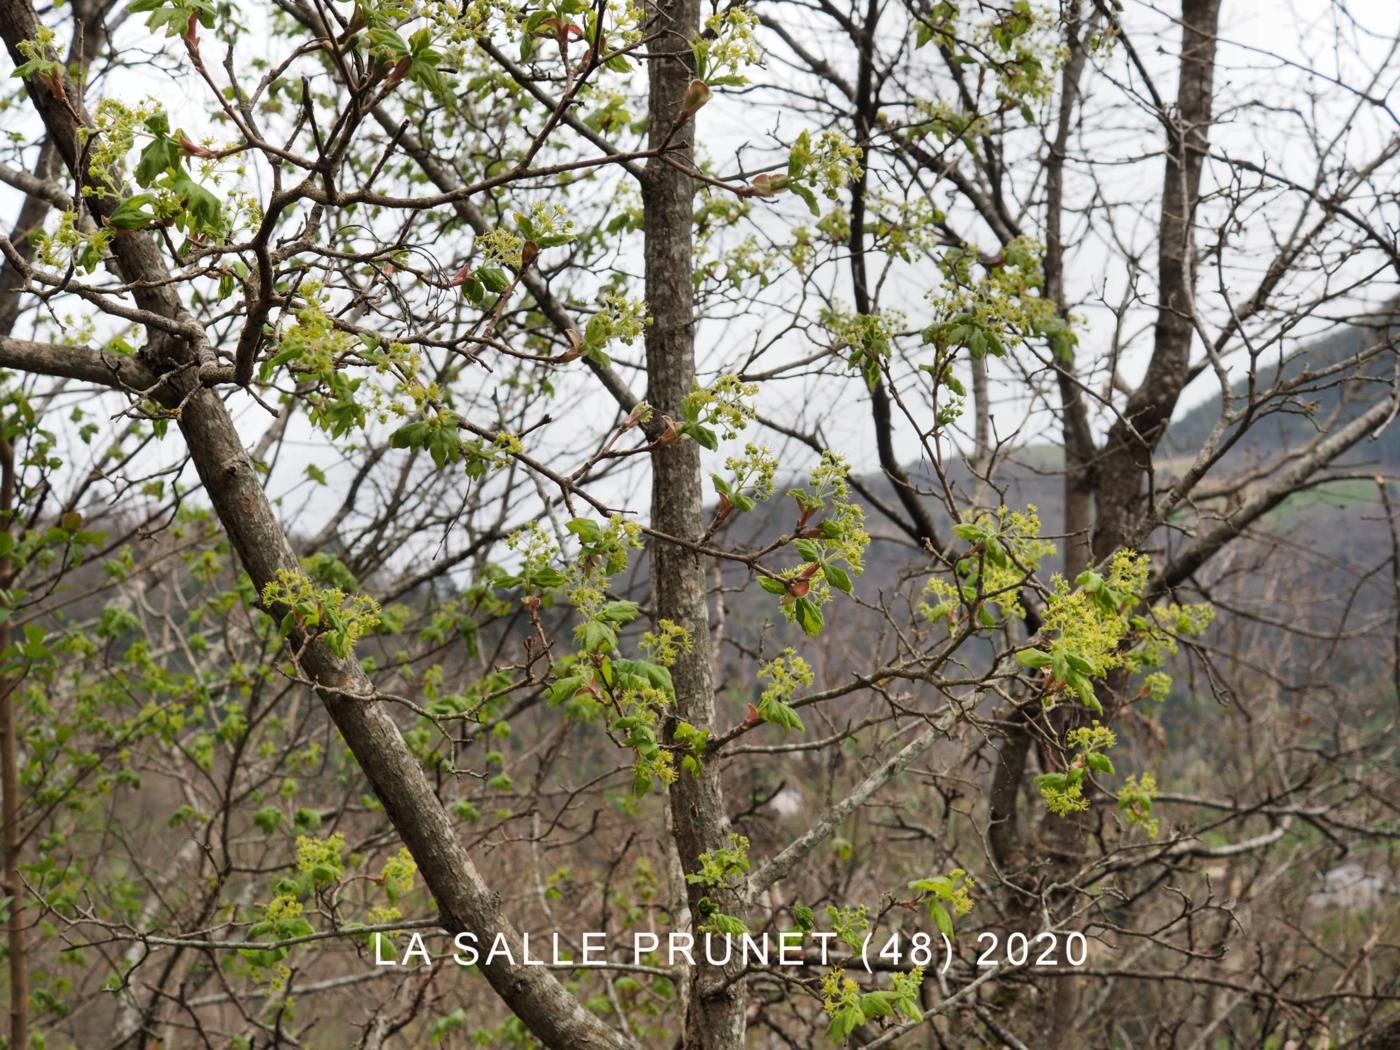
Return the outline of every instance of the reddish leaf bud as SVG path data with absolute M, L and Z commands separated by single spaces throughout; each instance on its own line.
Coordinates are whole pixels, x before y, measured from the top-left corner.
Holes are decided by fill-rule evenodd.
M 191 57 L 197 60 L 199 59 L 198 26 L 198 16 L 192 14 L 189 19 L 186 31 L 183 36 L 183 40 Z
M 707 84 L 697 79 L 692 81 L 687 89 L 682 101 L 680 116 L 681 120 L 694 116 L 710 99 L 711 91 Z
M 661 418 L 664 424 L 664 429 L 661 435 L 657 438 L 655 443 L 657 447 L 673 444 L 680 439 L 680 432 L 676 421 L 663 414 Z

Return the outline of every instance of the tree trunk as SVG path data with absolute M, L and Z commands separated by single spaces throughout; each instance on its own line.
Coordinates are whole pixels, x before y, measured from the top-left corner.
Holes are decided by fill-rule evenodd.
M 1093 539 L 1093 554 L 1097 560 L 1108 556 L 1132 535 L 1142 504 L 1144 486 L 1150 477 L 1152 455 L 1170 420 L 1187 377 L 1194 332 L 1194 222 L 1211 121 L 1217 26 L 1221 0 L 1182 0 L 1182 39 L 1176 107 L 1162 115 L 1166 125 L 1164 189 L 1159 220 L 1158 308 L 1152 357 L 1146 375 L 1108 435 L 1098 468 L 1098 512 Z
M 700 17 L 698 0 L 662 0 L 649 6 L 650 55 L 649 76 L 650 147 L 667 147 L 666 155 L 649 160 L 643 179 L 645 292 L 652 318 L 645 340 L 649 403 L 655 412 L 679 420 L 682 402 L 694 386 L 694 300 L 692 275 L 693 181 L 680 167 L 693 163 L 694 119 L 677 121 L 695 70 L 691 48 Z M 652 526 L 682 542 L 653 542 L 651 576 L 655 615 L 685 628 L 691 645 L 671 667 L 677 702 L 667 735 L 681 720 L 701 729 L 714 729 L 715 717 L 705 559 L 684 543 L 698 543 L 704 533 L 699 445 L 688 439 L 656 447 L 652 453 Z M 727 845 L 729 826 L 718 769 L 707 764 L 698 776 L 682 772 L 669 788 L 673 833 L 681 864 L 687 873 L 699 870 L 701 854 Z M 683 1045 L 696 1050 L 741 1047 L 744 1039 L 745 999 L 743 985 L 722 967 L 697 965 L 692 978 Z M 701 923 L 700 898 L 707 895 L 726 911 L 737 910 L 741 896 L 718 900 L 715 890 L 691 885 L 688 891 L 692 924 Z
M 21 842 L 19 823 L 20 810 L 18 740 L 16 694 L 20 679 L 6 674 L 0 678 L 0 785 L 3 789 L 3 833 L 4 889 L 9 898 L 7 928 L 9 988 L 9 1046 L 21 1050 L 28 1048 L 28 999 L 27 958 L 23 913 L 24 886 L 19 869 Z M 11 530 L 15 498 L 14 450 L 10 441 L 0 438 L 0 521 L 6 534 Z M 0 588 L 8 589 L 13 583 L 13 563 L 6 561 L 0 569 Z M 0 654 L 11 645 L 11 624 L 7 618 L 0 626 Z

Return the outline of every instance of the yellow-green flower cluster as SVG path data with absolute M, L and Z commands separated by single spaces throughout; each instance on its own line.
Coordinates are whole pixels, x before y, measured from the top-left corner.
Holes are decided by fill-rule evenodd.
M 1169 694 L 1173 680 L 1171 675 L 1164 672 L 1157 671 L 1147 674 L 1143 681 L 1143 690 L 1145 695 L 1156 701 L 1164 701 Z
M 746 83 L 743 72 L 748 66 L 762 62 L 764 54 L 755 37 L 758 21 L 757 15 L 745 6 L 733 5 L 706 17 L 703 28 L 693 46 L 699 78 L 708 82 Z
M 843 458 L 828 450 L 823 452 L 821 461 L 811 475 L 812 486 L 819 498 L 830 501 L 830 510 L 822 536 L 828 559 L 836 558 L 844 561 L 853 574 L 860 575 L 863 571 L 863 558 L 871 538 L 864 528 L 864 512 L 861 506 L 851 501 L 847 479 L 849 468 Z
M 756 500 L 765 501 L 772 495 L 777 469 L 777 458 L 770 448 L 747 442 L 742 456 L 731 456 L 726 458 L 725 467 L 734 474 L 736 480 L 733 487 L 737 490 L 743 490 Z
M 1062 649 L 1074 653 L 1091 666 L 1093 675 L 1101 675 L 1123 664 L 1125 656 L 1117 650 L 1130 631 L 1133 624 L 1128 610 L 1141 594 L 1149 574 L 1149 557 L 1122 548 L 1114 554 L 1106 577 L 1100 579 L 1096 573 L 1085 574 L 1090 578 L 1074 589 L 1060 576 L 1054 578 L 1054 593 L 1046 609 L 1042 630 L 1045 635 L 1055 637 L 1050 650 Z
M 684 627 L 669 620 L 663 618 L 658 620 L 656 630 L 645 632 L 640 641 L 640 648 L 649 655 L 652 660 L 665 667 L 671 667 L 681 653 L 691 653 L 692 645 L 689 634 Z
M 742 382 L 735 374 L 724 374 L 707 388 L 695 387 L 685 400 L 684 408 L 686 419 L 696 419 L 714 426 L 726 440 L 732 439 L 754 419 L 755 412 L 752 402 L 758 391 L 757 384 Z
M 537 240 L 549 239 L 555 241 L 572 237 L 575 231 L 575 225 L 566 208 L 558 203 L 535 202 L 528 212 L 515 211 L 514 216 L 517 224 L 529 232 L 532 237 Z
M 538 520 L 507 536 L 506 546 L 520 561 L 519 577 L 527 583 L 540 576 L 552 581 L 543 583 L 544 587 L 557 586 L 564 582 L 564 576 L 555 565 L 559 560 L 559 548 Z
M 284 636 L 292 624 L 325 638 L 339 656 L 347 656 L 355 643 L 380 625 L 380 607 L 372 597 L 362 594 L 347 596 L 343 590 L 334 587 L 318 589 L 310 578 L 303 572 L 279 569 L 275 579 L 267 583 L 262 592 L 263 602 L 269 609 L 282 616 L 282 628 Z
M 487 262 L 519 269 L 521 263 L 524 238 L 514 231 L 497 227 L 482 233 L 476 238 L 475 246 Z
M 1070 747 L 1086 751 L 1100 751 L 1110 749 L 1116 745 L 1116 737 L 1112 730 L 1095 720 L 1091 726 L 1078 728 L 1071 730 L 1067 737 L 1067 742 Z
M 758 673 L 759 678 L 769 683 L 762 693 L 763 699 L 789 700 L 797 688 L 811 684 L 814 679 L 812 667 L 789 646 L 782 655 L 760 665 Z
M 607 600 L 606 594 L 592 579 L 586 578 L 568 590 L 569 602 L 585 620 L 597 616 Z M 577 635 L 585 628 L 583 623 L 574 628 Z
M 300 366 L 317 376 L 324 376 L 334 369 L 340 357 L 356 348 L 359 343 L 352 334 L 337 327 L 326 310 L 326 302 L 322 295 L 322 287 L 319 282 L 305 281 L 298 290 L 303 302 L 293 313 L 293 323 L 277 337 L 279 346 L 284 351 L 297 351 L 294 358 Z M 413 360 L 405 364 L 417 364 Z
M 1067 746 L 1079 752 L 1064 773 L 1052 772 L 1036 777 L 1037 786 L 1051 811 L 1063 816 L 1086 809 L 1090 803 L 1082 791 L 1091 771 L 1103 775 L 1114 775 L 1116 771 L 1111 760 L 1105 752 L 1117 743 L 1112 731 L 1095 720 L 1091 726 L 1078 728 L 1069 732 L 1066 739 Z
M 1088 809 L 1090 802 L 1082 793 L 1082 786 L 1078 784 L 1059 785 L 1053 784 L 1041 784 L 1038 788 L 1050 811 L 1062 817 Z
M 315 875 L 318 881 L 333 881 L 344 872 L 343 852 L 346 846 L 345 835 L 339 831 L 323 839 L 300 835 L 296 840 L 296 867 L 299 873 Z
M 380 877 L 391 903 L 396 901 L 402 895 L 411 891 L 414 885 L 417 868 L 416 863 L 406 847 L 401 847 L 399 851 L 385 862 Z
M 590 329 L 595 322 L 602 329 L 600 344 L 618 340 L 627 345 L 632 345 L 635 340 L 643 335 L 651 320 L 647 303 L 640 301 L 632 301 L 618 295 L 608 295 L 604 299 L 602 308 L 590 323 Z
M 786 730 L 802 731 L 805 727 L 790 702 L 798 689 L 810 685 L 814 679 L 814 674 L 809 664 L 790 647 L 785 649 L 783 655 L 762 664 L 758 672 L 759 679 L 768 683 L 761 693 L 756 709 L 760 717 L 766 722 L 777 725 Z
M 303 914 L 303 905 L 293 896 L 289 894 L 277 894 L 263 909 L 265 921 L 274 923 L 297 918 Z
M 1056 16 L 1047 8 L 1033 8 L 1029 0 L 1014 0 L 1013 4 L 984 26 L 985 38 L 993 51 L 992 58 L 987 64 L 996 80 L 998 98 L 1005 104 L 1026 106 L 1028 102 L 1047 99 L 1053 90 L 1053 74 L 1065 59 L 1064 48 L 1058 48 L 1054 29 Z M 1045 62 L 1044 55 L 1053 56 L 1051 61 Z
M 1200 636 L 1213 623 L 1215 611 L 1210 605 L 1198 604 L 1185 606 L 1173 603 L 1149 610 L 1145 615 L 1134 618 L 1134 628 L 1142 638 L 1141 644 L 1127 656 L 1127 666 L 1134 672 L 1160 667 L 1168 656 L 1175 655 L 1178 650 L 1177 637 L 1195 638 Z M 1163 686 L 1158 675 L 1150 675 L 1146 681 L 1155 699 L 1164 698 L 1171 679 Z
M 923 589 L 923 598 L 918 608 L 921 615 L 931 623 L 944 622 L 950 634 L 953 630 L 957 619 L 957 613 L 961 596 L 959 589 L 940 576 L 930 576 Z
M 923 194 L 902 198 L 882 194 L 875 197 L 872 203 L 873 216 L 869 224 L 870 230 L 883 251 L 906 262 L 912 262 L 916 257 L 932 251 L 942 243 L 941 225 L 945 218 L 945 213 L 933 203 L 931 198 Z
M 803 130 L 795 140 L 790 153 L 790 164 L 805 172 L 804 180 L 809 181 L 830 200 L 835 200 L 843 189 L 861 177 L 862 150 L 841 133 L 833 130 L 821 131 L 814 141 L 809 131 Z
M 611 24 L 609 28 L 614 47 L 619 47 L 639 43 L 643 36 L 646 14 L 644 6 L 631 0 L 627 0 L 619 5 L 609 5 L 608 14 Z
M 136 105 L 129 105 L 114 97 L 108 95 L 98 102 L 93 113 L 94 129 L 91 133 L 92 144 L 88 152 L 88 170 L 93 179 L 104 184 L 113 191 L 120 189 L 111 176 L 125 173 L 127 156 L 135 145 L 137 134 L 148 134 L 144 122 L 163 110 L 160 103 L 149 95 Z
M 441 51 L 450 65 L 460 67 L 476 40 L 485 36 L 496 27 L 507 30 L 515 28 L 519 22 L 519 12 L 513 5 L 492 0 L 468 0 L 467 4 L 453 0 L 403 0 L 400 13 L 406 23 L 399 28 L 406 36 L 412 22 L 422 19 L 431 27 L 434 47 Z
M 1005 506 L 999 507 L 994 516 L 985 512 L 977 516 L 980 524 L 995 531 L 1000 545 L 1009 556 L 1009 560 L 994 562 L 987 560 L 982 569 L 983 590 L 1005 613 L 1024 618 L 1025 612 L 1020 601 L 1022 586 L 1028 574 L 1038 568 L 1043 558 L 1055 553 L 1056 548 L 1052 542 L 1040 539 L 1041 524 L 1036 505 L 1028 504 L 1024 512 L 1008 510 Z
M 71 265 L 82 272 L 92 272 L 105 256 L 113 234 L 110 229 L 93 229 L 87 232 L 79 228 L 77 212 L 69 211 L 59 212 L 57 222 L 53 230 L 40 232 L 35 238 L 36 256 L 41 263 L 54 269 L 65 270 Z
M 838 307 L 823 310 L 819 318 L 820 325 L 829 333 L 831 350 L 838 352 L 849 349 L 883 358 L 887 356 L 895 334 L 904 321 L 903 315 L 896 310 L 878 314 L 861 314 Z
M 1159 832 L 1159 822 L 1152 815 L 1153 804 L 1158 792 L 1154 776 L 1150 773 L 1143 773 L 1140 777 L 1129 776 L 1118 796 L 1118 808 L 1130 823 L 1142 827 L 1149 836 L 1155 838 Z
M 701 853 L 698 859 L 700 864 L 699 870 L 686 875 L 687 883 L 714 889 L 739 886 L 750 867 L 749 857 L 750 841 L 746 836 L 731 832 L 728 837 L 728 845 Z
M 1033 335 L 1047 336 L 1059 356 L 1068 356 L 1074 340 L 1068 326 L 1056 313 L 1055 305 L 1039 293 L 1043 282 L 1042 258 L 1044 245 L 1024 235 L 1009 242 L 1000 252 L 988 257 L 969 247 L 950 248 L 938 258 L 943 282 L 927 296 L 934 309 L 934 320 L 924 333 L 925 340 L 942 352 L 951 347 L 966 347 L 976 358 L 988 354 L 1001 357 Z
M 974 905 L 970 892 L 971 884 L 964 869 L 955 869 L 948 874 L 952 884 L 952 895 L 950 899 L 958 916 L 964 915 L 971 911 Z
M 623 519 L 620 514 L 612 514 L 596 536 L 586 536 L 587 551 L 583 559 L 581 567 L 585 574 L 598 574 L 604 577 L 612 577 L 626 568 L 631 552 L 641 547 L 641 527 L 637 522 Z
M 860 987 L 855 980 L 847 976 L 844 969 L 835 969 L 826 974 L 822 980 L 821 988 L 824 1009 L 828 1016 L 835 1017 L 842 1011 L 852 1009 L 859 1010 L 860 996 Z

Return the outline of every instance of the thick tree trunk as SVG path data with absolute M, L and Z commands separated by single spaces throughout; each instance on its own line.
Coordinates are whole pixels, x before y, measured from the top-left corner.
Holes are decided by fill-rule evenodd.
M 693 180 L 679 168 L 693 162 L 694 120 L 676 123 L 695 70 L 691 48 L 699 20 L 698 0 L 662 0 L 649 6 L 651 46 L 649 111 L 651 148 L 668 147 L 665 156 L 650 160 L 643 175 L 645 293 L 652 319 L 645 340 L 649 403 L 657 413 L 680 419 L 681 403 L 694 385 L 694 302 L 692 272 Z M 655 615 L 684 627 L 691 643 L 672 668 L 677 704 L 668 732 L 681 720 L 702 729 L 714 728 L 715 710 L 706 582 L 707 561 L 685 543 L 696 543 L 704 536 L 703 493 L 699 446 L 692 440 L 658 446 L 652 453 L 651 521 L 655 528 L 683 542 L 653 544 L 651 574 Z M 669 789 L 673 834 L 684 871 L 698 871 L 701 854 L 727 845 L 729 826 L 718 770 L 707 764 L 698 777 L 682 772 Z M 723 968 L 700 964 L 692 976 L 683 1045 L 696 1050 L 742 1047 L 744 1039 L 745 987 Z M 691 922 L 701 923 L 700 898 L 707 895 L 727 911 L 737 910 L 741 896 L 721 900 L 712 888 L 689 886 Z
M 475 932 L 484 953 L 494 935 L 503 935 L 516 959 L 523 958 L 519 933 L 501 911 L 499 895 L 488 888 L 457 839 L 450 818 L 382 703 L 364 700 L 374 689 L 354 659 L 341 659 L 322 641 L 293 637 L 290 644 L 301 649 L 301 670 L 319 686 L 317 692 L 413 857 L 440 907 L 443 925 L 449 930 Z M 270 508 L 255 471 L 222 401 L 211 389 L 194 390 L 181 415 L 181 428 L 203 484 L 242 562 L 257 586 L 261 587 L 281 569 L 297 569 L 298 562 Z M 516 1014 L 546 1044 L 559 1050 L 600 1050 L 625 1046 L 625 1042 L 588 1012 L 544 968 L 497 963 L 481 966 L 488 980 Z
M 21 856 L 18 727 L 17 693 L 21 679 L 9 676 L 0 678 L 0 788 L 3 792 L 3 863 L 4 892 L 10 898 L 7 923 L 7 943 L 9 982 L 9 1046 L 23 1048 L 28 1047 L 28 961 L 23 910 L 25 894 L 19 867 Z M 28 235 L 41 224 L 51 207 L 38 196 L 26 196 L 10 238 L 15 250 L 27 259 L 34 251 Z M 20 314 L 22 280 L 7 261 L 0 269 L 0 337 L 9 337 Z M 14 447 L 8 440 L 0 439 L 0 524 L 7 533 L 12 529 L 16 494 Z M 49 178 L 57 154 L 45 140 L 34 170 L 36 178 Z M 0 588 L 8 589 L 14 582 L 14 566 L 8 560 L 0 569 Z M 7 619 L 0 627 L 0 654 L 11 645 L 11 625 Z
M 1141 510 L 1144 487 L 1151 474 L 1151 457 L 1173 413 L 1187 377 L 1194 330 L 1194 223 L 1212 116 L 1213 85 L 1220 0 L 1182 0 L 1182 39 L 1176 107 L 1163 115 L 1166 125 L 1165 169 L 1159 226 L 1158 303 L 1153 352 L 1146 376 L 1130 397 L 1124 413 L 1111 429 L 1098 465 L 1098 512 L 1093 539 L 1093 553 L 1096 560 L 1108 556 L 1132 535 Z

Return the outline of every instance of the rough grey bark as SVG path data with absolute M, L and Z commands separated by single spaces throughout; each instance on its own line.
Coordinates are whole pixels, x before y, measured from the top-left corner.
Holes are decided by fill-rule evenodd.
M 694 120 L 677 121 L 695 70 L 691 47 L 699 22 L 698 0 L 660 0 L 648 6 L 650 147 L 667 153 L 649 160 L 643 175 L 645 293 L 652 319 L 645 338 L 649 404 L 658 415 L 681 419 L 681 404 L 695 382 L 692 236 L 694 181 L 682 170 L 693 162 Z M 690 544 L 698 544 L 705 532 L 699 446 L 691 439 L 657 444 L 652 453 L 651 521 L 655 529 L 682 542 L 654 542 L 651 551 L 651 576 L 655 615 L 684 627 L 691 643 L 672 668 L 677 706 L 667 734 L 681 720 L 703 729 L 714 729 L 715 709 L 706 583 L 708 563 Z M 730 828 L 717 767 L 707 763 L 698 777 L 682 773 L 669 788 L 673 833 L 682 866 L 687 873 L 699 870 L 701 854 L 726 846 Z M 698 965 L 693 973 L 683 1040 L 685 1048 L 716 1050 L 744 1045 L 745 986 L 723 967 Z M 691 922 L 701 923 L 700 898 L 707 895 L 728 912 L 738 909 L 742 896 L 728 898 L 700 886 L 689 886 Z
M 449 816 L 383 704 L 372 700 L 373 687 L 356 660 L 338 657 L 324 641 L 294 633 L 289 642 L 321 700 L 417 864 L 440 909 L 442 924 L 449 932 L 473 931 L 485 948 L 499 934 L 521 959 L 520 936 L 457 839 Z M 167 376 L 160 397 L 169 406 L 181 405 L 180 428 L 206 492 L 245 569 L 259 590 L 282 569 L 299 570 L 299 562 L 274 514 L 227 409 L 216 392 L 199 379 L 213 363 L 211 348 L 181 304 L 156 242 L 142 232 L 115 237 L 112 249 L 122 276 L 130 283 L 138 306 L 200 333 L 192 337 L 155 329 L 142 357 L 146 369 Z M 630 1043 L 583 1008 L 546 969 L 497 961 L 480 968 L 494 989 L 539 1039 L 557 1050 L 622 1050 Z M 33 79 L 25 84 L 64 162 L 80 181 L 83 177 L 78 151 L 79 129 L 90 125 L 80 94 L 66 76 L 60 90 Z M 28 0 L 0 5 L 0 35 L 17 64 L 23 60 L 17 45 L 36 38 L 39 22 Z M 117 202 L 99 195 L 84 198 L 99 223 Z
M 145 390 L 160 382 L 160 377 L 138 360 L 92 350 L 85 347 L 46 343 L 0 336 L 0 359 L 5 367 L 33 373 L 128 389 Z

